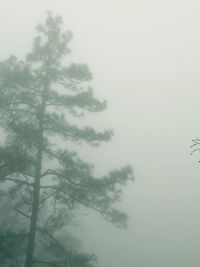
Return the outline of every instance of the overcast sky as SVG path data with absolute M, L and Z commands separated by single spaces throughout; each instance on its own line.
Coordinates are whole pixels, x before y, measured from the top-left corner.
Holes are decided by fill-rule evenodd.
M 97 165 L 97 171 L 102 172 L 127 163 L 132 165 L 134 169 L 136 180 L 134 184 L 130 184 L 124 192 L 122 207 L 130 216 L 128 231 L 121 231 L 116 229 L 97 215 L 91 214 L 89 218 L 84 217 L 84 226 L 77 231 L 85 243 L 87 249 L 97 254 L 101 260 L 102 266 L 111 267 L 200 267 L 200 166 L 198 162 L 199 155 L 190 156 L 191 139 L 200 135 L 200 74 L 200 1 L 172 0 L 43 0 L 39 1 L 21 0 L 14 1 L 8 0 L 0 0 L 0 61 L 12 54 L 22 56 L 30 50 L 36 24 L 44 20 L 45 12 L 49 10 L 56 14 L 63 16 L 65 28 L 72 31 L 74 38 L 70 46 L 75 60 L 87 63 L 94 77 L 92 84 L 96 89 L 96 95 L 108 101 L 108 111 L 89 120 L 100 128 L 114 128 L 115 135 L 111 143 L 104 145 L 98 149 L 81 148 L 81 152 L 84 157 Z

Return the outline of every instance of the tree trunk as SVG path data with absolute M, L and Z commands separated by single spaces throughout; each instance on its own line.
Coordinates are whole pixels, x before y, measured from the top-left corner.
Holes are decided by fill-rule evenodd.
M 46 91 L 48 91 L 48 87 L 45 87 L 43 92 L 42 99 L 41 109 L 39 117 L 38 141 L 38 148 L 36 165 L 35 178 L 33 189 L 33 190 L 32 211 L 30 221 L 27 249 L 25 263 L 24 267 L 32 267 L 33 259 L 34 255 L 35 239 L 37 226 L 37 222 L 39 209 L 40 189 L 40 183 L 42 167 L 43 142 L 44 121 L 45 112 L 46 108 Z

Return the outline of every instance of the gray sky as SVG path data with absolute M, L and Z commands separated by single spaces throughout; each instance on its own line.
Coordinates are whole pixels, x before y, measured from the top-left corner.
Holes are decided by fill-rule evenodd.
M 200 5 L 199 1 L 173 0 L 142 0 L 138 1 L 130 0 L 20 0 L 16 1 L 6 0 L 0 0 L 0 25 L 1 39 L 0 60 L 4 59 L 11 54 L 22 56 L 30 50 L 36 24 L 44 19 L 45 11 L 49 10 L 63 16 L 66 29 L 72 30 L 74 37 L 71 46 L 74 58 L 78 61 L 87 63 L 92 71 L 94 78 L 93 84 L 96 89 L 97 96 L 108 100 L 109 108 L 105 113 L 87 120 L 95 123 L 96 127 L 107 127 L 115 129 L 115 136 L 110 144 L 104 145 L 98 149 L 81 148 L 82 155 L 96 164 L 99 172 L 103 171 L 129 163 L 134 167 L 136 179 L 135 183 L 129 185 L 125 192 L 122 207 L 130 215 L 129 230 L 121 231 L 104 221 L 97 215 L 91 214 L 89 218 L 84 217 L 84 228 L 77 230 L 79 234 L 85 242 L 86 247 L 97 254 L 102 261 L 102 265 L 108 267 L 178 267 L 200 267 L 200 255 L 199 251 L 200 243 L 200 167 L 198 163 L 198 155 L 191 157 L 189 148 L 192 138 L 200 136 L 199 114 L 200 84 Z

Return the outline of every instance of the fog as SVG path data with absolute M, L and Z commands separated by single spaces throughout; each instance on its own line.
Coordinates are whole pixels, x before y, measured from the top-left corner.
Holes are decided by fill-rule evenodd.
M 123 194 L 123 200 L 120 206 L 129 216 L 129 226 L 127 230 L 120 230 L 102 219 L 99 215 L 92 212 L 82 218 L 82 226 L 76 229 L 77 236 L 81 238 L 86 249 L 98 255 L 102 267 L 170 267 L 185 266 L 200 267 L 200 212 L 200 170 L 198 154 L 191 156 L 190 146 L 194 137 L 198 137 L 200 133 L 199 115 L 200 83 L 199 73 L 200 69 L 200 5 L 199 1 L 171 0 L 166 1 L 96 0 L 52 0 L 34 1 L 20 0 L 16 1 L 0 0 L 0 24 L 1 40 L 0 59 L 3 60 L 12 54 L 22 57 L 30 50 L 35 33 L 35 25 L 44 20 L 45 12 L 49 10 L 63 17 L 65 28 L 72 31 L 74 38 L 70 45 L 74 61 L 87 63 L 93 75 L 93 84 L 97 96 L 108 101 L 108 109 L 104 113 L 89 117 L 87 122 L 99 128 L 113 128 L 115 133 L 111 142 L 98 148 L 81 147 L 80 152 L 85 159 L 94 163 L 98 172 L 103 173 L 108 170 L 128 163 L 134 167 L 135 182 L 128 185 Z

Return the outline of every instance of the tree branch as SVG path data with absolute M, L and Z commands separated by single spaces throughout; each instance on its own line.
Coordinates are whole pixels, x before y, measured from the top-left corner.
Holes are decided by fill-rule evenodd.
M 49 238 L 53 240 L 53 241 L 56 245 L 62 252 L 65 258 L 66 263 L 68 264 L 69 262 L 70 254 L 69 256 L 63 245 L 51 234 L 46 230 L 42 228 L 38 227 L 37 226 L 37 230 L 43 233 L 44 234 L 46 234 Z
M 40 204 L 47 200 L 47 199 L 51 197 L 57 193 L 57 190 L 52 193 L 48 195 L 42 199 L 40 200 Z
M 13 208 L 19 213 L 25 217 L 29 219 L 31 218 L 31 216 L 18 209 L 19 208 L 15 207 Z
M 25 185 L 32 186 L 33 186 L 33 183 L 28 183 L 30 182 L 20 180 L 18 179 L 6 177 L 0 177 L 0 181 L 10 181 Z

